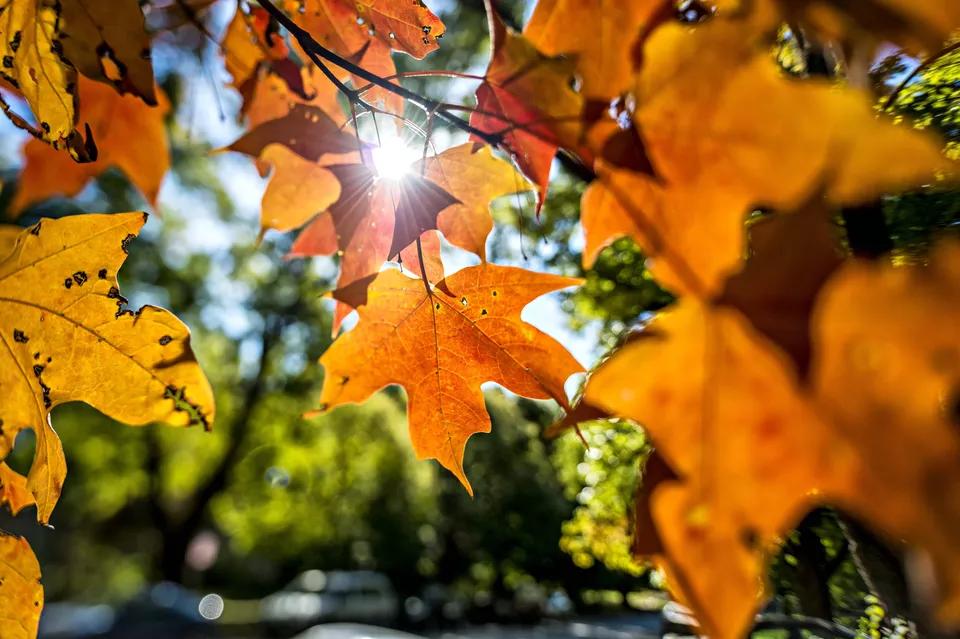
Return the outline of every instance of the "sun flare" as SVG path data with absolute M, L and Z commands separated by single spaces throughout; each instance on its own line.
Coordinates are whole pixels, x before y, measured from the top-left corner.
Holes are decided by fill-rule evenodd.
M 397 136 L 386 136 L 381 139 L 381 144 L 372 150 L 372 156 L 375 170 L 380 178 L 395 180 L 399 180 L 409 173 L 413 164 L 420 159 L 420 152 L 408 145 L 404 140 Z

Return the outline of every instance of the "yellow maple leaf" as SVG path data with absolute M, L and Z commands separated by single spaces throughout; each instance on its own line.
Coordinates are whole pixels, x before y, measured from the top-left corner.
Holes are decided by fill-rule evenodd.
M 59 148 L 75 133 L 77 97 L 76 90 L 77 72 L 63 55 L 61 39 L 61 3 L 56 0 L 0 0 L 0 75 L 22 93 L 38 122 L 38 132 L 45 141 Z
M 2 626 L 0 632 L 4 639 L 34 639 L 37 635 L 39 621 L 44 599 L 43 588 L 40 582 L 40 569 L 36 558 L 27 541 L 23 538 L 0 531 L 0 622 Z
M 117 273 L 146 216 L 140 213 L 107 215 L 82 215 L 55 220 L 45 219 L 22 231 L 10 253 L 0 263 L 0 394 L 5 398 L 0 408 L 0 460 L 11 450 L 18 432 L 28 427 L 37 433 L 37 446 L 27 483 L 37 503 L 38 519 L 46 523 L 61 491 L 66 469 L 62 446 L 50 423 L 50 411 L 61 402 L 83 401 L 119 421 L 135 425 L 158 421 L 176 425 L 200 424 L 209 429 L 214 419 L 213 394 L 190 349 L 188 328 L 168 311 L 148 305 L 135 312 L 128 310 L 117 286 Z

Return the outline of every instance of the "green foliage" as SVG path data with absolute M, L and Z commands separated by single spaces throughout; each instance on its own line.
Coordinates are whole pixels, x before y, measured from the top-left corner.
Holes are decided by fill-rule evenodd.
M 588 568 L 598 561 L 608 568 L 639 576 L 645 568 L 634 560 L 631 550 L 632 515 L 633 497 L 640 481 L 640 465 L 652 448 L 637 424 L 619 420 L 590 422 L 580 425 L 585 444 L 572 430 L 562 436 L 553 455 L 553 461 L 568 498 L 578 502 L 573 517 L 564 523 L 561 545 L 579 567 Z

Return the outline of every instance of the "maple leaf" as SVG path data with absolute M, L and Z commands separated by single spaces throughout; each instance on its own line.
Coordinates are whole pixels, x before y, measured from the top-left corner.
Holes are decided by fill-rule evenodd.
M 136 312 L 125 309 L 125 301 L 117 287 L 117 272 L 146 217 L 143 213 L 83 215 L 54 220 L 44 219 L 21 233 L 12 251 L 0 263 L 0 394 L 6 399 L 0 407 L 0 460 L 7 456 L 20 430 L 28 427 L 37 433 L 36 453 L 28 477 L 28 485 L 36 501 L 38 520 L 47 522 L 60 493 L 66 471 L 63 450 L 48 418 L 52 409 L 63 402 L 83 401 L 120 422 L 136 425 L 157 421 L 183 426 L 198 423 L 210 428 L 214 417 L 213 394 L 190 349 L 188 328 L 166 310 L 146 305 Z
M 447 207 L 458 202 L 456 198 L 429 180 L 410 174 L 400 181 L 377 179 L 372 171 L 363 164 L 331 165 L 327 168 L 336 176 L 341 186 L 340 197 L 328 208 L 342 256 L 338 286 L 344 287 L 378 271 L 382 265 L 416 240 L 423 232 L 436 228 L 438 214 Z M 334 334 L 338 333 L 341 322 L 351 309 L 340 300 L 334 318 Z M 304 247 L 295 245 L 294 249 L 302 252 Z
M 36 558 L 27 541 L 23 538 L 0 531 L 0 611 L 2 611 L 3 633 L 4 639 L 34 639 L 37 635 L 40 615 L 44 601 L 43 588 L 40 582 L 40 569 Z
M 442 210 L 437 219 L 437 227 L 448 241 L 485 259 L 486 255 L 485 244 L 493 225 L 489 210 L 491 202 L 500 197 L 530 190 L 532 186 L 528 180 L 508 163 L 494 156 L 488 146 L 468 143 L 448 149 L 437 155 L 428 157 L 412 166 L 410 172 L 416 175 L 422 175 L 455 197 L 459 202 Z
M 265 122 L 283 118 L 298 104 L 304 104 L 319 109 L 339 124 L 343 124 L 345 119 L 338 101 L 339 92 L 335 85 L 322 75 L 321 71 L 315 67 L 302 67 L 300 71 L 303 94 L 291 90 L 288 82 L 272 71 L 262 69 L 249 98 L 244 100 L 243 111 L 249 128 L 254 129 Z
M 77 102 L 76 91 L 77 71 L 62 55 L 60 24 L 62 5 L 58 0 L 0 0 L 0 57 L 3 61 L 0 76 L 21 93 L 38 121 L 35 133 L 55 148 L 68 148 L 76 159 L 81 158 L 84 145 L 79 133 L 75 131 Z
M 16 241 L 23 229 L 21 227 L 12 225 L 0 225 L 0 258 L 6 257 L 9 253 L 15 247 Z
M 391 270 L 380 273 L 366 290 L 366 302 L 359 307 L 359 321 L 353 329 L 339 337 L 320 359 L 326 373 L 320 399 L 325 411 L 345 403 L 361 403 L 378 390 L 394 383 L 407 389 L 409 426 L 414 449 L 419 458 L 435 458 L 473 492 L 462 465 L 465 443 L 474 433 L 489 432 L 490 424 L 480 388 L 482 383 L 491 380 L 518 394 L 531 398 L 554 399 L 566 408 L 565 380 L 582 368 L 559 343 L 520 319 L 520 311 L 533 299 L 552 291 L 579 284 L 579 280 L 488 264 L 463 269 L 445 279 L 427 295 L 423 282 Z M 360 304 L 350 291 L 337 296 L 353 304 Z
M 538 49 L 548 55 L 566 54 L 573 58 L 583 86 L 582 91 L 585 96 L 608 101 L 629 89 L 632 82 L 635 58 L 634 52 L 635 42 L 645 32 L 651 31 L 653 26 L 675 12 L 674 4 L 668 0 L 639 0 L 631 2 L 615 0 L 540 0 L 522 34 Z
M 28 487 L 27 478 L 12 469 L 4 462 L 0 462 L 0 506 L 6 506 L 11 514 L 15 516 L 26 507 L 36 503 Z
M 233 79 L 233 86 L 244 93 L 250 82 L 254 80 L 261 63 L 267 60 L 280 60 L 288 58 L 289 50 L 284 41 L 272 28 L 269 14 L 263 8 L 253 8 L 248 15 L 239 6 L 225 32 L 220 44 L 226 69 Z
M 895 540 L 903 540 L 930 552 L 940 591 L 939 613 L 946 623 L 960 623 L 960 548 L 955 535 L 960 519 L 960 334 L 960 245 L 946 244 L 933 253 L 928 267 L 897 267 L 853 261 L 842 268 L 822 291 L 813 319 L 814 355 L 811 374 L 813 393 L 824 415 L 828 417 L 836 435 L 854 443 L 861 458 L 859 481 L 839 496 L 841 505 Z
M 671 589 L 690 605 L 708 636 L 730 639 L 742 636 L 750 628 L 763 588 L 767 557 L 816 499 L 817 491 L 849 481 L 851 465 L 848 449 L 834 442 L 800 389 L 786 357 L 760 335 L 736 309 L 710 307 L 688 297 L 672 311 L 658 316 L 640 338 L 632 340 L 590 376 L 583 399 L 613 414 L 633 419 L 644 426 L 667 465 L 680 479 L 661 479 L 647 498 L 655 528 L 652 541 L 640 545 L 658 551 L 658 561 L 665 566 Z
M 132 93 L 140 97 L 149 105 L 156 105 L 153 71 L 150 56 L 150 39 L 145 29 L 144 17 L 138 0 L 61 0 L 62 11 L 61 19 L 63 54 L 84 76 L 111 84 L 119 93 Z
M 743 269 L 728 279 L 716 303 L 737 308 L 749 319 L 752 325 L 791 357 L 798 373 L 802 377 L 807 374 L 811 353 L 810 318 L 820 290 L 842 263 L 837 234 L 822 199 L 816 198 L 798 211 L 768 216 L 749 226 L 750 255 Z
M 272 176 L 265 189 L 261 204 L 261 230 L 271 229 L 289 231 L 300 227 L 339 200 L 342 189 L 335 173 L 319 163 L 306 160 L 285 146 L 271 143 L 264 149 L 259 158 L 261 162 L 273 167 Z M 335 247 L 327 253 L 335 251 Z
M 263 122 L 227 147 L 231 150 L 247 154 L 254 158 L 258 157 L 269 144 L 282 144 L 301 157 L 312 162 L 318 161 L 322 156 L 330 154 L 343 154 L 356 152 L 362 146 L 353 133 L 345 129 L 321 107 L 299 103 L 293 105 L 286 114 L 281 117 Z
M 407 53 L 419 60 L 438 48 L 438 42 L 445 30 L 443 22 L 421 2 L 412 2 L 405 0 L 306 0 L 300 20 L 302 26 L 322 44 L 344 56 L 350 56 L 358 52 L 369 42 L 378 42 L 387 48 Z
M 428 280 L 435 282 L 443 277 L 439 239 L 428 230 L 439 229 L 450 242 L 485 258 L 485 243 L 493 224 L 488 207 L 494 198 L 528 189 L 529 183 L 506 162 L 495 157 L 488 148 L 472 143 L 466 143 L 420 161 L 411 166 L 409 174 L 398 181 L 379 179 L 364 164 L 330 165 L 310 170 L 333 172 L 341 183 L 338 200 L 329 207 L 330 216 L 322 215 L 299 236 L 290 251 L 293 256 L 321 255 L 342 251 L 341 271 L 338 286 L 343 287 L 378 271 L 385 261 L 400 256 L 400 261 L 415 274 L 421 274 L 419 258 L 412 244 L 421 235 Z M 329 200 L 330 192 L 325 192 L 291 210 L 319 210 Z M 334 324 L 334 334 L 351 308 L 338 301 Z
M 491 37 L 491 60 L 483 82 L 476 91 L 477 109 L 471 116 L 470 124 L 482 131 L 502 137 L 502 145 L 512 156 L 519 167 L 538 188 L 537 212 L 545 201 L 552 159 L 560 145 L 576 150 L 581 135 L 580 118 L 583 98 L 571 88 L 574 82 L 573 65 L 569 60 L 545 57 L 528 41 L 505 25 L 489 0 L 485 0 Z
M 10 207 L 10 214 L 16 217 L 30 204 L 55 196 L 71 197 L 80 192 L 89 181 L 113 166 L 119 167 L 152 206 L 156 207 L 156 200 L 163 178 L 170 166 L 169 147 L 163 118 L 169 110 L 169 102 L 160 90 L 155 91 L 157 107 L 151 107 L 131 95 L 120 95 L 109 86 L 81 77 L 79 81 L 79 93 L 83 106 L 83 117 L 98 140 L 99 154 L 95 162 L 79 164 L 35 139 L 28 140 L 23 147 L 25 163 L 18 182 L 18 188 Z
M 948 40 L 950 34 L 960 28 L 960 4 L 935 0 L 863 0 L 853 3 L 837 0 L 819 0 L 815 3 L 804 0 L 777 0 L 787 21 L 798 21 L 805 26 L 812 26 L 823 38 L 836 40 L 853 39 L 866 40 L 874 46 L 885 40 L 900 43 L 913 53 L 932 53 Z
M 654 259 L 652 270 L 665 285 L 679 293 L 711 297 L 743 260 L 745 216 L 754 206 L 793 211 L 820 189 L 833 204 L 856 204 L 932 180 L 935 173 L 948 167 L 935 138 L 877 117 L 863 94 L 818 80 L 788 80 L 764 50 L 756 46 L 755 26 L 749 19 L 714 19 L 693 29 L 677 24 L 662 25 L 647 41 L 644 53 L 645 64 L 636 81 L 637 108 L 633 118 L 658 177 L 598 164 L 600 183 L 582 202 L 589 257 L 619 234 L 631 234 Z M 596 209 L 601 202 L 608 210 Z
M 391 57 L 391 50 L 403 51 L 418 59 L 437 49 L 438 42 L 445 30 L 443 23 L 421 2 L 410 2 L 406 0 L 348 0 L 305 0 L 302 11 L 294 15 L 295 21 L 324 47 L 344 57 L 357 62 L 362 68 L 383 78 L 388 78 L 396 75 L 396 68 Z M 363 96 L 366 101 L 382 104 L 388 112 L 403 114 L 403 99 L 381 88 L 374 88 Z M 355 77 L 354 84 L 358 87 L 366 85 L 366 81 Z

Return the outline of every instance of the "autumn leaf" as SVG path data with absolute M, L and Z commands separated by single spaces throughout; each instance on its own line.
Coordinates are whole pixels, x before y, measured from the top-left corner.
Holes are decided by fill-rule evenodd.
M 23 538 L 0 531 L 0 619 L 4 639 L 34 639 L 37 635 L 40 615 L 44 601 L 43 588 L 40 582 L 40 569 L 36 558 L 27 541 Z
M 518 394 L 539 399 L 553 398 L 566 408 L 565 380 L 582 368 L 559 343 L 520 319 L 520 312 L 532 299 L 552 291 L 578 284 L 578 280 L 487 264 L 464 269 L 445 279 L 427 295 L 423 282 L 391 270 L 380 273 L 366 291 L 367 302 L 359 307 L 359 324 L 336 340 L 320 359 L 326 373 L 320 400 L 325 411 L 342 404 L 362 402 L 379 389 L 392 384 L 404 386 L 408 394 L 409 429 L 417 457 L 437 459 L 473 493 L 462 465 L 465 444 L 473 434 L 490 430 L 480 385 L 491 380 Z
M 315 67 L 304 67 L 299 70 L 301 76 L 300 80 L 304 93 L 309 99 L 291 90 L 287 81 L 268 69 L 261 69 L 250 97 L 244 102 L 243 111 L 249 128 L 253 129 L 268 121 L 282 119 L 298 104 L 302 104 L 320 109 L 338 124 L 342 124 L 345 120 L 338 101 L 339 90 Z
M 46 523 L 60 493 L 66 470 L 62 447 L 49 422 L 50 411 L 61 403 L 82 400 L 116 420 L 134 425 L 157 421 L 182 426 L 200 424 L 209 429 L 214 419 L 213 394 L 191 351 L 187 327 L 167 311 L 148 305 L 133 313 L 117 288 L 117 272 L 145 219 L 145 214 L 81 215 L 56 220 L 44 219 L 21 233 L 12 252 L 0 263 L 0 393 L 6 399 L 0 408 L 3 429 L 0 438 L 0 460 L 11 450 L 19 430 L 32 428 L 38 436 L 35 455 L 27 483 L 37 503 L 38 519 Z
M 450 242 L 485 258 L 485 243 L 492 226 L 489 208 L 491 201 L 498 197 L 527 189 L 530 184 L 506 162 L 495 157 L 488 148 L 468 142 L 412 164 L 407 175 L 398 180 L 382 179 L 363 164 L 316 166 L 303 166 L 295 177 L 283 178 L 279 168 L 264 198 L 264 217 L 267 213 L 267 196 L 278 178 L 288 183 L 290 195 L 299 192 L 298 203 L 269 208 L 285 212 L 284 219 L 297 223 L 274 228 L 291 228 L 305 221 L 300 215 L 329 208 L 331 220 L 314 222 L 294 244 L 290 254 L 297 256 L 342 253 L 340 288 L 378 271 L 384 262 L 398 256 L 408 270 L 420 275 L 419 258 L 412 243 L 422 235 L 428 280 L 435 282 L 443 277 L 439 239 L 428 231 L 439 229 Z M 323 190 L 313 185 L 303 187 L 308 175 L 317 175 L 315 184 L 324 184 L 330 172 L 339 178 L 340 188 Z M 341 302 L 337 308 L 334 325 L 335 334 L 350 309 Z M 332 195 L 339 196 L 333 204 L 328 203 Z
M 6 257 L 13 249 L 16 243 L 16 241 L 23 229 L 18 226 L 3 224 L 5 225 L 0 225 L 0 258 Z
M 305 159 L 315 163 L 326 154 L 342 154 L 356 152 L 361 146 L 354 134 L 336 121 L 321 107 L 297 103 L 282 117 L 266 121 L 242 136 L 228 147 L 230 150 L 244 153 L 254 158 L 258 157 L 269 144 L 281 144 Z
M 437 155 L 429 157 L 411 167 L 411 174 L 423 176 L 456 198 L 460 202 L 442 210 L 437 219 L 437 227 L 448 241 L 485 259 L 486 255 L 485 244 L 493 225 L 489 210 L 491 202 L 499 197 L 529 190 L 533 187 L 529 181 L 509 164 L 493 155 L 489 147 L 473 143 L 467 143 L 447 150 Z
M 750 321 L 753 326 L 790 356 L 801 378 L 807 374 L 811 355 L 810 319 L 817 297 L 824 285 L 842 263 L 838 234 L 821 199 L 817 198 L 796 212 L 770 215 L 749 226 L 750 255 L 742 270 L 728 279 L 717 302 L 739 309 Z
M 61 25 L 62 4 L 57 0 L 0 0 L 0 57 L 3 61 L 0 76 L 21 93 L 38 121 L 37 135 L 56 148 L 68 147 L 77 159 L 84 146 L 75 130 L 77 102 L 76 88 L 77 70 L 62 56 Z
M 368 41 L 376 41 L 391 49 L 407 53 L 419 60 L 438 48 L 438 40 L 446 30 L 443 24 L 422 2 L 410 2 L 406 0 L 306 0 L 300 23 L 319 41 L 343 56 L 350 56 L 360 51 Z
M 877 117 L 865 95 L 818 80 L 796 80 L 785 77 L 765 50 L 757 48 L 750 20 L 716 18 L 695 28 L 677 24 L 662 25 L 649 39 L 644 50 L 645 64 L 636 81 L 637 109 L 633 117 L 657 176 L 598 165 L 601 185 L 582 202 L 589 257 L 619 234 L 631 234 L 654 259 L 652 270 L 665 285 L 679 293 L 710 297 L 716 294 L 727 276 L 739 268 L 744 250 L 743 224 L 746 214 L 755 207 L 792 211 L 821 189 L 832 204 L 857 204 L 933 180 L 936 172 L 948 167 L 934 138 Z M 595 209 L 603 201 L 611 213 Z M 716 61 L 706 66 L 698 60 Z
M 939 611 L 945 623 L 960 623 L 960 551 L 955 533 L 960 520 L 960 331 L 960 248 L 954 242 L 934 252 L 928 267 L 898 267 L 854 261 L 839 271 L 821 294 L 813 319 L 814 357 L 811 376 L 814 396 L 838 436 L 854 443 L 862 460 L 860 481 L 840 496 L 842 505 L 892 538 L 923 548 L 931 554 L 941 594 Z
M 150 39 L 145 29 L 143 13 L 137 0 L 61 0 L 62 11 L 61 20 L 63 54 L 86 77 L 108 83 L 121 93 L 131 93 L 140 97 L 149 105 L 156 105 L 153 70 L 151 64 Z
M 638 38 L 666 17 L 672 17 L 675 8 L 669 0 L 637 0 L 630 2 L 619 0 L 539 0 L 522 34 L 538 49 L 548 55 L 567 55 L 573 59 L 583 86 L 582 91 L 586 97 L 608 101 L 629 89 L 632 83 L 635 59 L 634 50 Z
M 458 200 L 431 181 L 415 175 L 409 175 L 400 180 L 378 179 L 372 170 L 361 164 L 329 166 L 329 170 L 337 177 L 341 187 L 340 196 L 328 209 L 337 237 L 337 245 L 343 253 L 338 281 L 338 287 L 344 287 L 378 271 L 384 262 L 396 256 L 426 231 L 437 227 L 437 214 Z M 334 322 L 334 334 L 338 332 L 341 322 L 351 310 L 341 300 L 337 307 Z
M 391 50 L 403 51 L 418 59 L 437 49 L 439 40 L 445 31 L 443 23 L 421 2 L 409 2 L 405 0 L 363 0 L 356 2 L 345 0 L 304 0 L 303 11 L 293 15 L 296 22 L 324 47 L 359 64 L 362 68 L 383 78 L 393 77 L 397 72 L 391 56 Z M 380 88 L 374 88 L 363 96 L 367 102 L 382 103 L 387 112 L 403 114 L 403 99 Z M 354 78 L 354 83 L 357 88 L 367 85 L 366 79 Z
M 545 201 L 551 164 L 558 147 L 562 145 L 576 149 L 579 141 L 582 99 L 571 87 L 574 79 L 573 66 L 569 60 L 546 57 L 521 35 L 514 32 L 505 25 L 490 1 L 486 0 L 492 47 L 491 61 L 483 82 L 476 91 L 477 109 L 471 116 L 469 123 L 481 131 L 502 137 L 502 145 L 512 156 L 521 170 L 538 188 L 537 212 Z
M 31 505 L 36 505 L 27 483 L 27 478 L 12 469 L 4 462 L 0 462 L 0 506 L 6 506 L 11 514 L 15 516 L 22 510 Z
M 805 26 L 811 26 L 823 38 L 837 40 L 866 40 L 874 46 L 884 41 L 897 42 L 913 52 L 930 54 L 938 50 L 960 26 L 960 5 L 954 2 L 944 2 L 940 0 L 863 0 L 852 3 L 839 0 L 820 0 L 814 3 L 803 0 L 778 0 L 787 21 L 798 21 Z
M 583 395 L 586 401 L 611 413 L 638 421 L 650 435 L 659 454 L 680 479 L 659 482 L 649 497 L 651 513 L 672 590 L 691 606 L 707 635 L 724 639 L 742 637 L 750 627 L 764 587 L 767 557 L 816 499 L 816 490 L 848 481 L 850 463 L 847 448 L 833 442 L 813 408 L 802 395 L 788 360 L 752 328 L 742 315 L 733 309 L 708 307 L 689 297 L 672 311 L 658 315 L 641 338 L 629 342 L 592 374 Z
M 225 32 L 220 44 L 226 69 L 233 79 L 233 86 L 243 93 L 254 79 L 262 63 L 268 60 L 280 60 L 288 58 L 289 50 L 281 36 L 273 30 L 269 15 L 263 8 L 253 8 L 248 15 L 239 6 Z
M 317 162 L 306 160 L 285 146 L 271 143 L 261 153 L 260 160 L 273 168 L 272 175 L 264 192 L 261 204 L 261 230 L 274 229 L 280 231 L 287 231 L 299 228 L 319 214 L 324 212 L 341 197 L 341 187 L 335 173 Z
M 35 139 L 28 140 L 23 147 L 25 161 L 16 192 L 9 211 L 15 218 L 30 204 L 56 196 L 72 197 L 81 191 L 89 181 L 113 166 L 121 169 L 152 206 L 156 207 L 156 201 L 162 181 L 170 165 L 169 147 L 164 121 L 170 106 L 164 94 L 158 89 L 155 95 L 158 106 L 152 108 L 133 96 L 118 94 L 112 87 L 81 77 L 79 79 L 79 93 L 83 106 L 83 119 L 88 123 L 98 142 L 99 154 L 97 161 L 79 164 Z

